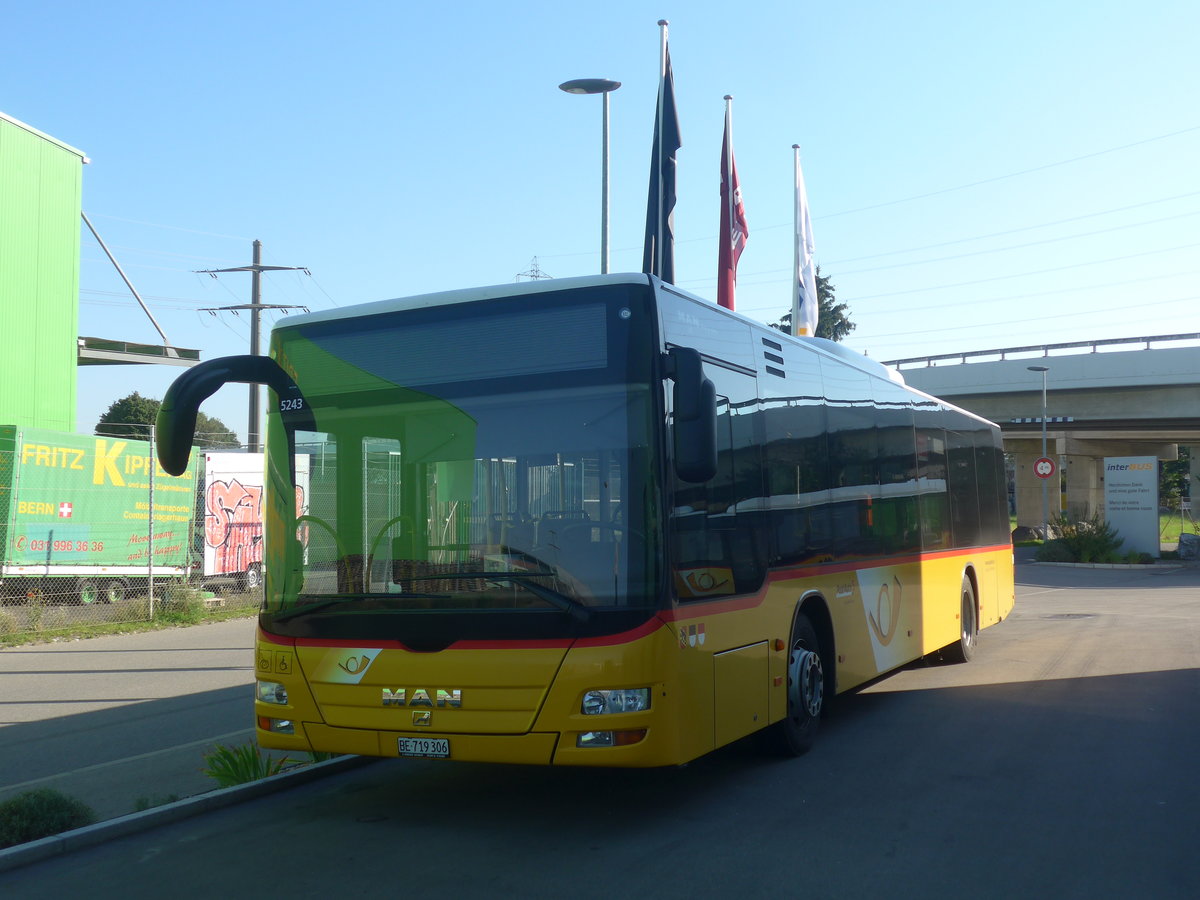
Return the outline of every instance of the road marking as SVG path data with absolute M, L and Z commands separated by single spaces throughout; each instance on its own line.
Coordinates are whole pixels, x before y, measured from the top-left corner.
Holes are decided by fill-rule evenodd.
M 68 776 L 98 771 L 180 750 L 184 750 L 241 737 L 248 737 L 254 734 L 254 728 L 247 728 L 227 733 L 129 757 L 91 765 L 80 769 L 63 772 L 15 784 L 0 785 L 0 791 L 6 792 L 19 790 L 32 787 Z

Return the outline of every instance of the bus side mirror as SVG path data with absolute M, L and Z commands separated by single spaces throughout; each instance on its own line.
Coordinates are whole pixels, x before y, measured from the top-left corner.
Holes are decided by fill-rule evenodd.
M 703 483 L 713 478 L 717 470 L 716 401 L 714 384 L 703 374 L 701 355 L 692 348 L 672 347 L 667 354 L 667 374 L 673 381 L 673 412 L 674 416 L 673 443 L 675 471 L 681 480 L 691 483 Z
M 182 475 L 188 464 L 200 404 L 226 383 L 260 383 L 272 388 L 281 399 L 287 399 L 298 405 L 292 407 L 307 413 L 307 406 L 290 376 L 271 358 L 263 356 L 241 355 L 210 360 L 188 369 L 172 383 L 159 409 L 156 426 L 158 458 L 163 469 L 172 475 Z

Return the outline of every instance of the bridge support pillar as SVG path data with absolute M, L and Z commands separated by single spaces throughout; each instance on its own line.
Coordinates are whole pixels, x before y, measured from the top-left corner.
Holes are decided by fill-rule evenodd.
M 1060 505 L 1060 471 L 1048 479 L 1038 478 L 1034 472 L 1034 463 L 1041 456 L 1040 448 L 1035 452 L 1015 452 L 1015 490 L 1017 525 L 1033 528 L 1043 525 L 1043 482 L 1045 482 L 1048 495 L 1049 518 L 1052 522 L 1057 517 Z
M 1189 477 L 1188 481 L 1189 493 L 1188 513 L 1192 517 L 1191 521 L 1192 527 L 1188 528 L 1185 521 L 1185 530 L 1189 530 L 1194 534 L 1197 530 L 1197 522 L 1200 518 L 1200 445 L 1185 445 L 1189 452 Z
M 1088 519 L 1103 509 L 1104 489 L 1102 474 L 1103 459 L 1095 456 L 1069 455 L 1066 459 L 1066 513 L 1074 522 Z

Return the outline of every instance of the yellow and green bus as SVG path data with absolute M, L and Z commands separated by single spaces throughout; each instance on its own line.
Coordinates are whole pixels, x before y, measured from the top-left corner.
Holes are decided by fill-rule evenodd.
M 225 382 L 258 382 L 272 388 L 267 421 L 266 583 L 257 636 L 257 737 L 261 746 L 288 750 L 556 765 L 657 766 L 680 764 L 756 732 L 785 754 L 806 751 L 833 696 L 930 653 L 966 661 L 974 651 L 979 629 L 1003 620 L 1015 602 L 1005 476 L 998 428 L 969 413 L 906 386 L 897 374 L 830 341 L 790 337 L 640 273 L 538 281 L 432 294 L 288 318 L 274 329 L 269 355 L 216 359 L 189 370 L 169 390 L 159 418 L 160 462 L 168 472 L 185 465 L 198 405 Z

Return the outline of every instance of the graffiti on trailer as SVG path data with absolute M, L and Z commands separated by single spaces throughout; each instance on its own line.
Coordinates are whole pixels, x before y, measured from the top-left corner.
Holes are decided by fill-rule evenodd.
M 228 481 L 213 481 L 206 491 L 205 538 L 207 545 L 215 550 L 215 564 L 211 574 L 244 573 L 252 563 L 262 563 L 263 549 L 262 499 L 262 485 L 244 485 L 236 479 Z

